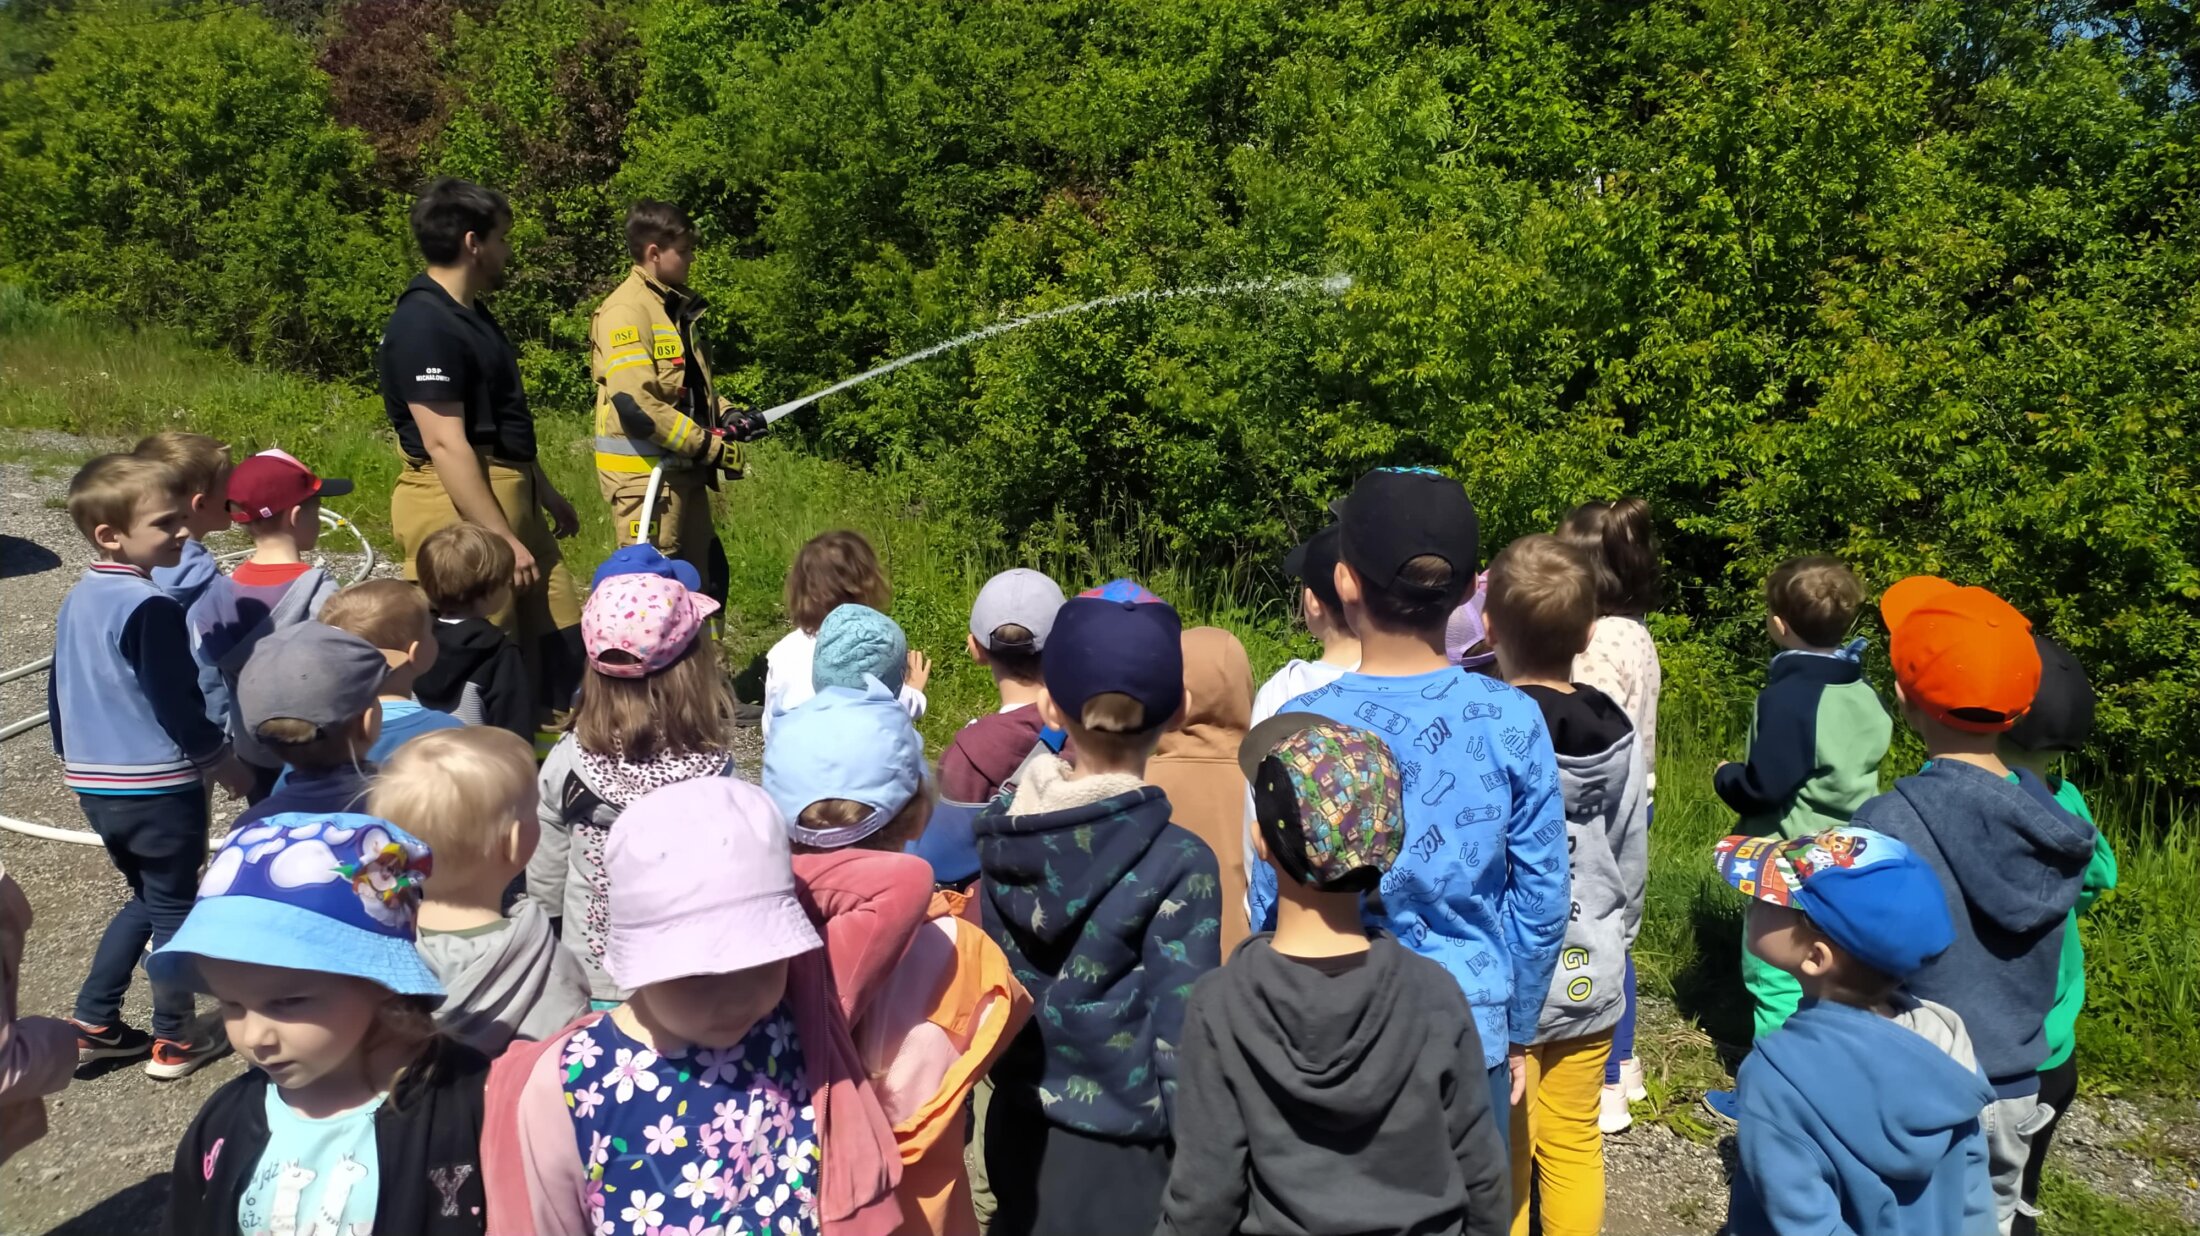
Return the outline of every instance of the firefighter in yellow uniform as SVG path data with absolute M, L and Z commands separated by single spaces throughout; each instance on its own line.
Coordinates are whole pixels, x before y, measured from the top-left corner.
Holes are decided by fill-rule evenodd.
M 697 569 L 707 595 L 724 603 L 728 568 L 713 520 L 711 497 L 721 478 L 739 478 L 743 465 L 741 442 L 761 434 L 762 420 L 714 392 L 708 362 L 697 345 L 695 325 L 706 306 L 685 284 L 694 249 L 694 229 L 676 206 L 644 200 L 631 209 L 625 231 L 634 269 L 597 309 L 591 325 L 592 372 L 596 391 L 594 444 L 600 487 L 611 509 L 618 541 L 631 544 L 642 537 L 641 519 L 653 470 L 663 470 L 652 518 L 651 540 L 666 556 L 687 561 Z

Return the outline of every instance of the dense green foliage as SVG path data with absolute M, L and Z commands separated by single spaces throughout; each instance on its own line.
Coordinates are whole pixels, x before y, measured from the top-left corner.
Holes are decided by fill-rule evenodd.
M 1154 0 L 1133 6 L 1080 0 L 351 0 L 238 8 L 122 0 L 55 12 L 0 89 L 0 273 L 55 299 L 173 323 L 258 359 L 356 379 L 403 264 L 400 206 L 418 176 L 447 171 L 501 182 L 520 208 L 516 277 L 499 305 L 546 407 L 583 405 L 587 301 L 618 274 L 620 205 L 643 192 L 677 198 L 702 219 L 715 348 L 733 388 L 780 399 L 972 326 L 1121 289 L 1315 271 L 1355 276 L 1342 302 L 1275 296 L 1120 308 L 1012 336 L 839 397 L 800 422 L 815 446 L 858 462 L 923 469 L 925 500 L 985 537 L 1035 553 L 1071 551 L 1105 525 L 1208 564 L 1240 563 L 1288 543 L 1355 472 L 1375 462 L 1438 462 L 1469 482 L 1493 541 L 1545 526 L 1576 500 L 1639 491 L 1660 508 L 1674 579 L 1661 629 L 1675 657 L 1709 667 L 1756 661 L 1757 580 L 1789 553 L 1833 549 L 1881 584 L 1918 569 L 1997 587 L 2083 656 L 2104 685 L 2103 727 L 2117 764 L 2200 784 L 2200 507 L 2191 476 L 2200 308 L 2190 72 L 2200 47 L 2185 5 L 1874 0 Z

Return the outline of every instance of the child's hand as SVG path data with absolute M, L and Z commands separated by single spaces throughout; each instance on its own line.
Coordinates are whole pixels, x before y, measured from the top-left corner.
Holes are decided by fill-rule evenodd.
M 1523 1100 L 1525 1087 L 1525 1047 L 1512 1043 L 1508 1046 L 1507 1063 L 1511 1077 L 1510 1104 L 1517 1107 Z
M 913 650 L 908 653 L 905 683 L 910 688 L 922 692 L 928 683 L 932 668 L 932 664 L 928 656 L 921 651 Z
M 239 798 L 245 797 L 252 787 L 254 780 L 251 770 L 233 753 L 211 770 L 208 775 L 211 782 Z

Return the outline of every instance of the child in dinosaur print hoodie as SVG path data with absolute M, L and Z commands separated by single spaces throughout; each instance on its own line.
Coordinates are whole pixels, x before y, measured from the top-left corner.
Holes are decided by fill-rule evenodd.
M 1182 664 L 1175 613 L 1157 600 L 1117 599 L 1097 589 L 1064 605 L 1049 647 L 1041 711 L 1068 733 L 1080 767 L 1043 753 L 1026 762 L 1014 787 L 976 820 L 984 924 L 1035 1004 L 1035 1015 L 993 1068 L 995 1087 L 984 1135 L 986 1163 L 997 1204 L 989 1234 L 1152 1231 L 1168 1179 L 1178 1040 L 1194 981 L 1219 965 L 1220 909 L 1218 861 L 1206 843 L 1173 823 L 1166 794 L 1143 780 L 1144 759 L 1182 703 Z M 1138 700 L 1143 718 L 1113 733 L 1089 729 L 1086 701 L 1098 692 Z

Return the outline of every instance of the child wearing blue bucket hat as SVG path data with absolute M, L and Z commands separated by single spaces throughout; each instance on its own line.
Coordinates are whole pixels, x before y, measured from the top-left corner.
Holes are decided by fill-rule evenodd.
M 432 1014 L 445 993 L 416 950 L 415 914 L 433 862 L 428 846 L 384 819 L 350 813 L 288 813 L 233 832 L 214 855 L 185 924 L 146 963 L 155 979 L 215 996 L 230 1043 L 254 1068 L 212 1094 L 186 1133 L 174 1163 L 166 1231 L 183 1234 L 382 1231 L 464 1236 L 485 1232 L 486 1215 L 479 1163 L 486 1058 L 437 1034 Z
M 853 1039 L 894 1131 L 904 1169 L 895 1190 L 904 1232 L 959 1236 L 978 1230 L 964 1152 L 968 1097 L 1029 1016 L 1031 1000 L 1011 974 L 1005 953 L 984 933 L 963 893 L 935 886 L 935 872 L 924 857 L 902 851 L 925 833 L 933 801 L 923 746 L 892 684 L 866 673 L 859 687 L 827 685 L 832 621 L 860 607 L 841 606 L 821 633 L 817 659 L 819 691 L 807 701 L 778 715 L 766 745 L 762 783 L 786 820 L 799 896 L 821 936 Z

